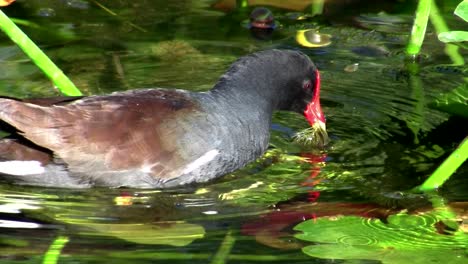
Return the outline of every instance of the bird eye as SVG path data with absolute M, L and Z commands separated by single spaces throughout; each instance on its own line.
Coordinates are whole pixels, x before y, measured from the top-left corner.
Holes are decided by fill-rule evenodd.
M 311 81 L 309 80 L 305 80 L 307 81 L 304 81 L 303 85 L 303 89 L 306 90 L 310 90 L 312 87 Z

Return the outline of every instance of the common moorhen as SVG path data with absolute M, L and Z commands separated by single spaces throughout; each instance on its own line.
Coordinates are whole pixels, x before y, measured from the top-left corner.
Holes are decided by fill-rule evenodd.
M 194 92 L 177 89 L 139 89 L 94 96 L 33 99 L 0 98 L 0 119 L 12 132 L 11 136 L 0 140 L 0 173 L 3 177 L 23 184 L 60 187 L 121 186 L 144 188 L 162 188 L 197 182 L 204 182 L 231 172 L 244 166 L 264 153 L 268 145 L 272 111 L 277 110 L 292 110 L 304 113 L 309 123 L 325 133 L 325 121 L 319 102 L 320 82 L 318 70 L 307 56 L 301 52 L 289 50 L 267 50 L 247 55 L 234 62 L 211 90 L 204 92 Z

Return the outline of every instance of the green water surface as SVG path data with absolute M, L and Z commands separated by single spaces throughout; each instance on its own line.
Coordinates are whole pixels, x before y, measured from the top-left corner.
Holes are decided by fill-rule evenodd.
M 265 156 L 241 170 L 210 183 L 167 190 L 150 190 L 97 188 L 77 190 L 16 186 L 0 181 L 0 263 L 156 263 L 411 263 L 466 263 L 468 254 L 467 246 L 468 168 L 466 164 L 438 191 L 437 196 L 451 213 L 455 229 L 432 207 L 429 196 L 408 192 L 423 181 L 468 133 L 468 120 L 433 107 L 436 99 L 466 83 L 467 68 L 451 60 L 444 43 L 439 42 L 433 28 L 429 25 L 421 56 L 415 61 L 407 60 L 404 51 L 412 23 L 415 1 L 326 1 L 323 15 L 312 16 L 310 1 L 269 1 L 278 26 L 270 36 L 257 37 L 245 26 L 254 1 L 163 1 L 86 1 L 82 0 L 44 1 L 20 1 L 2 10 L 10 16 L 28 22 L 21 27 L 58 65 L 86 96 L 136 88 L 159 87 L 180 88 L 202 91 L 210 88 L 234 60 L 243 55 L 259 50 L 274 48 L 303 50 L 317 64 L 322 76 L 322 107 L 326 117 L 330 143 L 325 149 L 306 149 L 293 142 L 294 133 L 308 127 L 302 116 L 287 112 L 275 113 L 270 148 Z M 23 97 L 59 95 L 51 83 L 4 34 L 0 34 L 0 95 Z M 295 37 L 297 30 L 312 29 L 331 36 L 331 45 L 310 48 L 299 45 Z M 458 1 L 437 1 L 443 19 L 453 30 L 463 24 L 451 14 Z M 460 49 L 457 54 L 464 60 L 468 58 L 466 50 Z

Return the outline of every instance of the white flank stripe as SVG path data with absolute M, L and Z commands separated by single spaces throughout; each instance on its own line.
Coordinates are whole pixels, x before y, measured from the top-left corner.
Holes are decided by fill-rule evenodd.
M 45 172 L 44 168 L 39 161 L 3 161 L 5 162 L 0 162 L 0 173 L 12 175 L 16 175 L 20 176 L 37 174 L 41 174 Z
M 203 214 L 208 215 L 214 215 L 218 214 L 218 211 L 211 210 L 213 211 L 206 211 L 202 212 Z
M 219 153 L 219 151 L 215 149 L 214 149 L 207 152 L 200 157 L 194 161 L 188 164 L 185 168 L 182 173 L 185 174 L 189 173 L 206 164 L 215 158 Z
M 27 204 L 25 203 L 8 203 L 6 204 L 0 205 L 0 212 L 2 213 L 17 214 L 22 213 L 20 212 L 24 209 L 34 210 L 39 209 L 42 207 Z
M 7 220 L 0 220 L 0 227 L 3 228 L 24 228 L 31 229 L 40 228 L 41 226 L 40 224 L 28 222 L 13 221 Z

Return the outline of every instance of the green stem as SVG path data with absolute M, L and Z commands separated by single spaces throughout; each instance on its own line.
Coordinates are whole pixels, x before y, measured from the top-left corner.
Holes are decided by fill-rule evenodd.
M 312 0 L 311 7 L 311 15 L 313 16 L 317 15 L 321 15 L 323 12 L 324 4 L 325 0 Z
M 428 191 L 433 190 L 438 188 L 459 168 L 468 157 L 468 135 L 457 148 L 432 174 L 418 189 L 421 191 Z
M 25 33 L 23 33 L 0 9 L 0 27 L 10 38 L 14 42 L 21 48 L 48 77 L 52 80 L 55 85 L 63 94 L 73 96 L 78 96 L 82 94 L 75 86 L 55 64 L 35 45 L 33 41 L 29 39 Z
M 420 0 L 416 11 L 415 18 L 409 42 L 406 49 L 407 54 L 413 56 L 419 54 L 424 38 L 427 26 L 429 16 L 431 8 L 432 0 Z
M 441 197 L 438 193 L 434 192 L 428 192 L 427 194 L 429 199 L 431 202 L 434 209 L 433 211 L 436 215 L 437 218 L 441 220 L 444 224 L 454 230 L 458 230 L 459 226 L 456 221 L 457 217 L 456 213 L 448 206 L 447 207 L 445 199 Z
M 228 230 L 223 241 L 222 242 L 220 247 L 214 256 L 211 262 L 211 264 L 222 264 L 226 263 L 229 256 L 233 247 L 235 242 L 235 238 L 232 235 L 232 234 L 231 230 Z
M 42 263 L 45 264 L 56 264 L 63 248 L 68 243 L 69 239 L 68 237 L 63 236 L 59 236 L 53 241 L 45 255 Z

